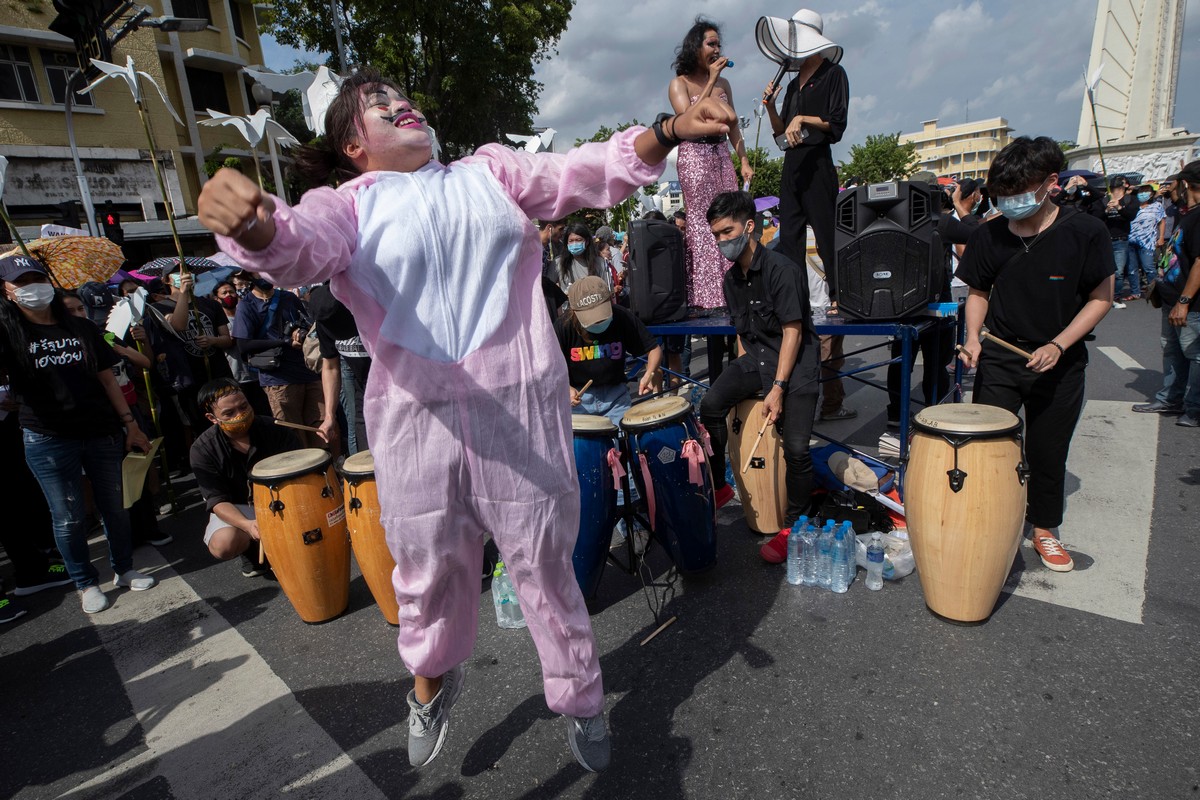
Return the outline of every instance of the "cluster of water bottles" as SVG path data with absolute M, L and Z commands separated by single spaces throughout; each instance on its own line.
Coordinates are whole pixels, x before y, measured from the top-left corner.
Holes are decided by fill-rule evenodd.
M 503 561 L 498 561 L 493 574 L 493 580 L 491 586 L 495 610 L 499 627 L 509 629 L 525 628 L 527 624 L 519 604 L 511 578 L 508 574 Z
M 801 516 L 793 526 L 788 537 L 787 580 L 792 585 L 816 586 L 839 593 L 847 592 L 857 573 L 856 539 L 851 522 L 843 521 L 839 526 L 832 518 L 821 528 L 806 516 Z M 875 532 L 867 548 L 867 566 L 866 587 L 871 590 L 879 590 L 883 588 L 884 551 L 880 534 Z

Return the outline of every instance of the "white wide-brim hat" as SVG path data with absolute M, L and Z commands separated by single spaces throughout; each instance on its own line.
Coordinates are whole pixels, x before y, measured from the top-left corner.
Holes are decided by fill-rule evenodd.
M 789 19 L 763 16 L 756 23 L 756 39 L 761 52 L 769 59 L 780 64 L 789 59 L 794 62 L 792 71 L 798 70 L 800 62 L 812 55 L 819 53 L 834 64 L 839 63 L 843 55 L 843 48 L 823 36 L 823 20 L 817 12 L 807 9 L 800 9 Z

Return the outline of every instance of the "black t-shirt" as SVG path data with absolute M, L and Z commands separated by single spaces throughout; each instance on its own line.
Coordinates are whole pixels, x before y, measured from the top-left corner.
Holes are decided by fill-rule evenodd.
M 27 323 L 29 334 L 29 353 L 33 362 L 33 374 L 22 371 L 8 341 L 0 338 L 0 363 L 8 373 L 13 393 L 21 403 L 19 418 L 20 426 L 36 433 L 78 439 L 112 435 L 121 429 L 120 420 L 98 377 L 99 372 L 112 369 L 120 360 L 93 324 L 82 321 L 79 325 L 68 328 L 59 324 L 45 325 Z
M 219 328 L 228 325 L 228 320 L 221 306 L 208 298 L 198 296 L 193 298 L 195 312 L 189 311 L 187 328 L 183 331 L 177 331 L 187 355 L 189 367 L 192 373 L 194 386 L 198 388 L 211 379 L 230 376 L 231 372 L 223 351 L 216 347 L 202 348 L 195 342 L 196 337 L 203 335 L 209 337 L 217 335 Z M 175 310 L 176 304 L 174 300 L 162 300 L 152 305 L 167 318 Z M 171 328 L 169 318 L 165 324 Z M 209 363 L 206 369 L 205 355 Z
M 657 341 L 642 322 L 630 312 L 614 305 L 612 322 L 602 334 L 591 335 L 592 341 L 586 341 L 577 329 L 574 314 L 566 313 L 556 321 L 555 328 L 562 350 L 567 360 L 569 379 L 572 386 L 581 387 L 590 380 L 598 387 L 625 383 L 625 355 L 642 356 L 657 346 Z
M 322 358 L 338 358 L 344 360 L 354 376 L 357 397 L 361 398 L 366 389 L 371 360 L 359 333 L 353 316 L 347 307 L 335 298 L 327 286 L 318 286 L 310 293 L 309 313 L 314 321 Z
M 1173 268 L 1169 270 L 1159 285 L 1159 293 L 1165 307 L 1176 305 L 1190 273 L 1200 255 L 1200 211 L 1192 209 L 1190 213 L 1178 215 L 1178 228 L 1172 235 L 1171 246 L 1175 254 L 1178 267 L 1178 276 Z M 1194 297 L 1188 307 L 1189 312 L 1200 310 L 1200 303 Z
M 191 448 L 190 460 L 199 490 L 209 512 L 220 503 L 247 504 L 253 497 L 248 475 L 254 465 L 268 457 L 300 449 L 299 441 L 291 430 L 257 417 L 252 423 L 249 434 L 250 442 L 249 452 L 243 454 L 234 448 L 231 439 L 215 424 L 197 437 Z
M 1132 221 L 1136 218 L 1139 206 L 1135 194 L 1127 192 L 1117 204 L 1116 208 L 1109 209 L 1108 204 L 1111 200 L 1111 196 L 1100 197 L 1089 206 L 1090 213 L 1105 222 L 1111 240 L 1122 239 L 1127 239 L 1130 233 Z
M 1044 344 L 1062 332 L 1085 305 L 1091 292 L 1116 272 L 1111 243 L 1106 227 L 1095 217 L 1064 207 L 1057 210 L 1060 216 L 1038 241 L 1032 242 L 1030 252 L 1025 253 L 1021 239 L 1009 230 L 1009 219 L 999 217 L 982 225 L 970 239 L 956 275 L 970 287 L 990 294 L 985 324 L 994 335 L 1011 342 Z M 1018 252 L 1020 257 L 1009 263 Z

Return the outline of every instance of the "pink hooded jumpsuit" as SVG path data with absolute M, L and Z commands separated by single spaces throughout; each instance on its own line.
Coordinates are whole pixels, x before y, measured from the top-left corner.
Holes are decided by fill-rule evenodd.
M 476 634 L 484 533 L 490 531 L 508 568 L 541 661 L 547 703 L 552 712 L 589 718 L 603 711 L 603 687 L 590 620 L 570 562 L 580 519 L 566 369 L 548 317 L 540 285 L 542 247 L 530 218 L 558 219 L 582 207 L 609 207 L 660 176 L 663 165 L 647 166 L 635 153 L 634 140 L 644 128 L 630 128 L 604 143 L 582 145 L 566 154 L 531 154 L 492 144 L 447 167 L 433 162 L 412 173 L 371 172 L 339 187 L 311 190 L 292 208 L 276 198 L 276 237 L 266 249 L 252 252 L 221 236 L 219 245 L 241 265 L 285 287 L 331 281 L 331 291 L 351 310 L 374 363 L 364 403 L 387 542 L 397 564 L 393 580 L 400 609 L 398 649 L 405 666 L 414 674 L 435 678 L 470 657 Z

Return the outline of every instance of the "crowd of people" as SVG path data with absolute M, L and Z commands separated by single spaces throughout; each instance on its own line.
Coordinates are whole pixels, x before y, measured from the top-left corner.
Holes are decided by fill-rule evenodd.
M 153 499 L 175 470 L 192 470 L 209 514 L 202 541 L 217 560 L 240 559 L 247 578 L 267 573 L 247 481 L 261 459 L 306 446 L 352 454 L 372 446 L 383 522 L 396 563 L 400 656 L 415 680 L 409 696 L 409 761 L 423 767 L 443 746 L 474 640 L 484 536 L 489 531 L 505 559 L 542 664 L 548 706 L 565 717 L 568 746 L 585 769 L 604 770 L 610 757 L 599 662 L 588 614 L 570 565 L 580 501 L 572 461 L 572 412 L 620 419 L 635 399 L 669 389 L 662 367 L 683 376 L 690 365 L 690 337 L 655 338 L 628 306 L 629 238 L 570 218 L 579 208 L 609 208 L 660 176 L 668 152 L 677 147 L 685 207 L 671 218 L 683 239 L 691 316 L 728 315 L 737 337 L 708 337 L 708 382 L 698 413 L 713 440 L 712 473 L 718 509 L 735 495 L 725 478 L 726 415 L 740 400 L 761 395 L 765 422 L 779 426 L 786 467 L 786 524 L 760 551 L 771 564 L 784 561 L 791 524 L 811 505 L 814 470 L 808 444 L 814 423 L 851 419 L 839 377 L 843 339 L 816 330 L 837 304 L 836 284 L 820 266 L 833 264 L 833 210 L 839 188 L 830 150 L 847 129 L 848 79 L 818 14 L 804 11 L 797 48 L 803 55 L 788 86 L 768 85 L 761 98 L 785 154 L 779 221 L 761 216 L 749 191 L 754 173 L 738 129 L 717 24 L 698 17 L 677 51 L 668 96 L 675 113 L 563 154 L 516 152 L 494 144 L 446 167 L 436 161 L 425 120 L 396 85 L 367 68 L 346 79 L 328 110 L 324 140 L 296 151 L 296 166 L 317 188 L 290 207 L 235 170 L 220 170 L 200 194 L 200 218 L 242 270 L 200 297 L 190 271 L 119 283 L 113 296 L 142 300 L 145 315 L 120 338 L 103 332 L 107 314 L 89 319 L 90 304 L 54 287 L 43 263 L 15 252 L 0 258 L 0 367 L 6 375 L 4 446 L 29 468 L 9 491 L 38 484 L 47 503 L 26 508 L 28 537 L 2 540 L 16 571 L 15 596 L 73 583 L 88 614 L 110 605 L 89 554 L 89 495 L 108 542 L 115 589 L 148 590 L 156 580 L 133 567 L 133 543 L 165 544 Z M 1178 424 L 1200 427 L 1200 314 L 1192 310 L 1200 284 L 1200 222 L 1200 161 L 1157 185 L 1061 177 L 1065 159 L 1053 139 L 1020 137 L 996 156 L 986 180 L 942 184 L 923 174 L 942 206 L 943 301 L 964 298 L 963 365 L 977 370 L 974 399 L 1024 414 L 1030 472 L 1027 523 L 1045 566 L 1067 572 L 1073 561 L 1055 535 L 1063 516 L 1066 456 L 1084 398 L 1085 338 L 1112 308 L 1150 292 L 1163 307 L 1164 383 L 1156 398 L 1134 411 L 1181 413 Z M 122 458 L 163 436 L 168 466 L 128 511 L 122 500 Z M 946 399 L 954 341 L 941 328 L 922 335 L 924 403 Z M 487 217 L 477 236 L 445 239 L 413 219 L 454 226 Z M 900 364 L 889 370 L 888 424 L 899 425 Z M 980 337 L 983 327 L 1033 355 L 1026 360 Z M 820 260 L 807 256 L 810 227 Z

